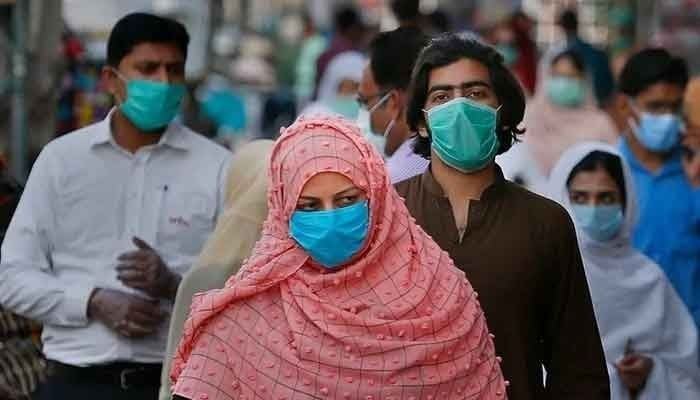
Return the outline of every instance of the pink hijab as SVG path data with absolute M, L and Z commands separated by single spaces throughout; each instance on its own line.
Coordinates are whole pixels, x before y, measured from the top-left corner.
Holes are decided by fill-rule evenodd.
M 572 146 L 583 141 L 597 141 L 615 144 L 619 139 L 619 134 L 612 120 L 608 114 L 596 106 L 590 79 L 587 79 L 587 87 L 586 96 L 583 106 L 576 108 L 567 108 L 553 104 L 549 99 L 547 92 L 547 84 L 552 78 L 551 60 L 565 49 L 558 49 L 543 58 L 540 68 L 540 76 L 537 89 L 534 96 L 527 105 L 523 123 L 526 131 L 522 139 L 542 173 L 547 177 L 562 154 Z
M 365 400 L 404 399 L 504 399 L 506 386 L 476 293 L 448 255 L 415 223 L 389 181 L 381 158 L 363 139 L 358 129 L 350 121 L 328 117 L 301 118 L 285 130 L 273 149 L 270 168 L 269 213 L 260 241 L 239 274 L 231 278 L 223 289 L 196 295 L 171 372 L 175 394 L 194 400 L 245 399 L 361 399 Z M 370 228 L 365 245 L 349 264 L 334 272 L 323 272 L 289 236 L 288 224 L 305 183 L 320 172 L 336 172 L 346 176 L 367 193 L 370 209 Z

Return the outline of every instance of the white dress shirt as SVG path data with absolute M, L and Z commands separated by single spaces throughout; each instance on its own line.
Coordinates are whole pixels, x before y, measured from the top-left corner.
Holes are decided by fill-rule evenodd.
M 392 185 L 409 179 L 415 176 L 423 174 L 430 164 L 429 160 L 413 152 L 413 148 L 416 138 L 414 137 L 403 142 L 399 148 L 395 151 L 393 155 L 386 160 L 386 165 Z
M 71 365 L 84 366 L 120 361 L 162 363 L 168 329 L 168 320 L 157 333 L 143 338 L 131 339 L 120 336 L 100 322 L 88 319 L 86 313 L 90 294 L 96 288 L 107 288 L 146 295 L 123 285 L 117 278 L 117 256 L 136 249 L 130 240 L 136 235 L 155 248 L 168 267 L 182 275 L 188 270 L 212 230 L 224 203 L 226 174 L 230 155 L 227 150 L 178 124 L 171 124 L 158 144 L 145 147 L 132 154 L 117 145 L 110 133 L 111 114 L 105 120 L 54 140 L 43 149 L 33 168 L 20 202 L 2 245 L 0 272 L 0 303 L 12 311 L 44 323 L 43 337 L 45 354 L 50 359 Z M 161 300 L 162 307 L 169 310 L 172 304 Z

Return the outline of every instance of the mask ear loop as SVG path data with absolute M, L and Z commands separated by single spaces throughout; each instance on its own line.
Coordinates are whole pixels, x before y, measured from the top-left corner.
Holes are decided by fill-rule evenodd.
M 126 88 L 128 81 L 116 68 L 110 66 L 109 68 L 115 75 L 119 79 L 124 83 Z M 119 106 L 120 106 L 126 101 L 121 99 L 115 94 L 114 96 L 117 101 Z
M 373 106 L 368 111 L 370 115 L 375 111 L 388 99 L 390 94 L 391 94 L 391 91 L 389 91 Z

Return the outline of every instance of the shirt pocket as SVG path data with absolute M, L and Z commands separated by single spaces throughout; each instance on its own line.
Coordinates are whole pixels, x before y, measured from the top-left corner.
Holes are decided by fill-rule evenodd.
M 66 188 L 58 193 L 56 216 L 58 239 L 68 246 L 96 244 L 104 240 L 113 238 L 116 228 L 111 218 L 117 211 L 114 206 L 114 199 L 120 195 L 109 190 L 103 185 L 89 183 L 79 186 Z
M 212 197 L 203 193 L 185 189 L 175 189 L 162 190 L 162 196 L 157 234 L 157 241 L 160 247 L 188 256 L 194 256 L 198 255 L 213 228 L 215 215 L 215 205 Z

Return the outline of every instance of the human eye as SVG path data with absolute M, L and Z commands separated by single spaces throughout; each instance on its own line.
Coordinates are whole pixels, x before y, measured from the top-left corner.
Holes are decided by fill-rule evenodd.
M 466 97 L 470 99 L 477 100 L 483 100 L 487 98 L 488 94 L 485 90 L 481 89 L 473 89 L 468 92 L 467 91 Z
M 576 204 L 585 204 L 587 201 L 587 196 L 585 193 L 579 192 L 574 192 L 570 194 L 570 199 L 571 203 Z
M 296 210 L 299 211 L 316 211 L 320 208 L 318 203 L 314 201 L 305 200 L 301 200 L 297 203 Z
M 618 203 L 618 201 L 617 196 L 613 193 L 602 193 L 599 200 L 601 204 L 606 205 L 612 205 Z
M 337 206 L 340 207 L 346 207 L 354 204 L 358 202 L 359 196 L 355 195 L 351 195 L 349 196 L 344 196 L 338 199 L 337 202 Z
M 451 100 L 451 96 L 450 92 L 444 90 L 440 90 L 433 93 L 430 98 L 430 102 L 434 104 L 441 104 Z

